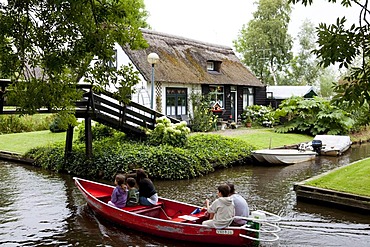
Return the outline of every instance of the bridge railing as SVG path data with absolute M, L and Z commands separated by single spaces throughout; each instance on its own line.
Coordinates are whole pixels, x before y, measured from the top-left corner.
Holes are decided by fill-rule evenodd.
M 139 104 L 131 101 L 126 105 L 121 104 L 112 93 L 105 91 L 99 94 L 93 92 L 93 87 L 88 84 L 79 84 L 77 88 L 84 90 L 84 97 L 82 101 L 76 102 L 76 107 L 84 107 L 79 110 L 77 108 L 76 113 L 78 115 L 87 113 L 86 111 L 96 119 L 105 119 L 106 121 L 113 120 L 117 122 L 119 128 L 141 128 L 139 127 L 154 129 L 157 118 L 165 115 L 161 113 Z M 174 118 L 168 117 L 172 123 L 176 123 L 180 121 Z

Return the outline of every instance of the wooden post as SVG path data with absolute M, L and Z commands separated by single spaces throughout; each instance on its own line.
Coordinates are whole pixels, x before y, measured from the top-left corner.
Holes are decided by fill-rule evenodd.
M 4 113 L 3 112 L 4 104 L 4 96 L 3 98 L 4 93 L 0 90 L 0 114 Z
M 0 114 L 4 113 L 3 112 L 4 105 L 5 89 L 5 85 L 1 85 L 0 92 Z
M 86 156 L 87 158 L 91 158 L 92 156 L 92 133 L 91 122 L 91 118 L 90 116 L 85 118 L 85 138 Z
M 65 162 L 70 155 L 71 155 L 72 151 L 73 138 L 74 126 L 70 125 L 69 125 L 66 133 L 66 137 L 65 152 L 65 158 L 64 156 Z

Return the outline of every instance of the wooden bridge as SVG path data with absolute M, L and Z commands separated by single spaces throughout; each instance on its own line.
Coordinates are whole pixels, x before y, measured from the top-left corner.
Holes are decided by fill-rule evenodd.
M 95 93 L 91 84 L 77 84 L 77 90 L 83 90 L 83 96 L 79 101 L 75 102 L 76 107 L 75 114 L 77 118 L 85 118 L 86 155 L 91 158 L 92 152 L 92 142 L 91 121 L 93 120 L 108 126 L 132 136 L 145 137 L 145 129 L 154 129 L 157 118 L 165 115 L 149 108 L 134 102 L 131 102 L 126 105 L 122 105 L 118 100 L 114 98 L 113 94 L 108 92 L 100 93 Z M 14 109 L 8 109 L 4 108 L 5 104 L 6 88 L 11 82 L 8 80 L 0 80 L 0 115 L 11 114 L 19 114 L 20 112 Z M 73 131 L 74 127 L 71 125 L 67 131 L 65 152 L 67 156 L 72 151 Z M 49 109 L 39 109 L 37 113 L 54 113 Z M 180 120 L 168 117 L 174 124 Z

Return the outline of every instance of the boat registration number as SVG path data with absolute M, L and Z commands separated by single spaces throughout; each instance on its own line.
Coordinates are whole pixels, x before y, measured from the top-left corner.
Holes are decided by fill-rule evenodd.
M 218 234 L 229 235 L 233 235 L 233 230 L 216 230 L 217 235 Z

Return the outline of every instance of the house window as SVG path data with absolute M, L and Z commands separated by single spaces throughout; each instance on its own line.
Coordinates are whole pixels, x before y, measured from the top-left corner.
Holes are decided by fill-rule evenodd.
M 178 117 L 182 115 L 186 115 L 187 113 L 187 89 L 185 88 L 166 88 L 166 115 L 169 115 Z
M 208 61 L 207 64 L 207 70 L 209 71 L 213 71 L 214 69 L 214 63 L 210 61 Z
M 207 61 L 207 71 L 210 72 L 216 72 L 220 73 L 221 69 L 221 63 L 223 62 L 219 61 Z
M 221 108 L 224 108 L 224 103 L 223 105 L 224 99 L 224 87 L 222 86 L 211 86 L 213 85 L 209 86 L 210 92 L 210 97 L 212 105 L 216 104 L 217 103 L 219 104 Z
M 249 106 L 254 105 L 254 89 L 251 87 L 247 87 L 249 88 L 243 88 L 243 109 L 245 109 L 245 107 Z

